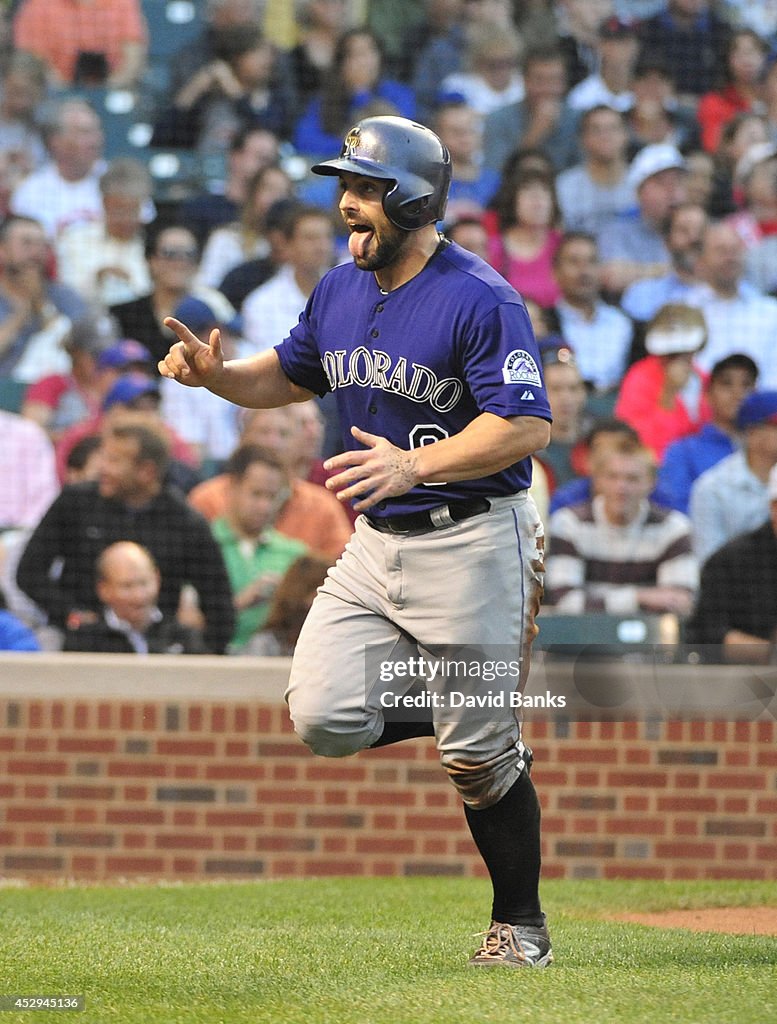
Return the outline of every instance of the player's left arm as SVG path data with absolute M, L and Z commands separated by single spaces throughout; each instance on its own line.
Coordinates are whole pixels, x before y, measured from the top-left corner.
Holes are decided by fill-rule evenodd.
M 479 415 L 457 434 L 425 446 L 410 450 L 401 449 L 379 435 L 370 434 L 354 426 L 350 433 L 367 448 L 343 453 L 325 462 L 326 471 L 341 470 L 327 480 L 326 485 L 343 502 L 362 498 L 354 506 L 355 511 L 365 511 L 383 499 L 402 495 L 418 484 L 463 481 L 492 475 L 545 447 L 550 441 L 550 423 L 538 417 L 528 416 L 503 417 L 487 412 Z

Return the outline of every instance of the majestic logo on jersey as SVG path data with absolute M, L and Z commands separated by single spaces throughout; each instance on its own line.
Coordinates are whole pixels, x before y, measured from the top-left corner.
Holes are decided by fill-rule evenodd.
M 521 401 L 534 401 L 535 397 L 534 393 L 530 390 L 526 389 L 521 396 Z
M 362 345 L 349 353 L 345 350 L 325 351 L 322 356 L 322 364 L 332 390 L 351 386 L 370 387 L 398 394 L 416 403 L 428 403 L 436 412 L 448 412 L 459 402 L 464 390 L 463 381 L 453 377 L 439 379 L 432 369 L 414 362 L 409 364 L 403 356 L 393 361 L 389 354 L 379 349 L 370 350 Z
M 503 381 L 507 384 L 528 384 L 542 387 L 542 381 L 537 364 L 533 356 L 525 350 L 517 349 L 509 353 L 502 368 Z

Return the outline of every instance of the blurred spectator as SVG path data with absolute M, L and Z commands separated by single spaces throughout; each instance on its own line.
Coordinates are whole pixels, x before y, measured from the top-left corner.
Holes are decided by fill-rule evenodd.
M 500 190 L 499 196 L 495 197 L 498 231 L 492 234 L 489 241 L 489 263 L 523 295 L 533 299 L 543 306 L 553 306 L 560 294 L 553 272 L 553 258 L 560 240 L 561 213 L 557 201 L 553 179 L 540 172 L 527 172 L 514 181 L 512 189 Z
M 762 85 L 762 97 L 764 108 L 764 115 L 767 125 L 769 139 L 773 141 L 777 140 L 777 49 L 769 53 L 766 60 Z M 777 14 L 777 4 L 774 10 Z
M 702 206 L 687 202 L 676 205 L 669 213 L 664 224 L 664 233 L 666 248 L 669 254 L 669 271 L 666 275 L 635 281 L 627 287 L 622 296 L 620 305 L 625 312 L 636 321 L 644 323 L 651 319 L 664 304 L 685 302 L 699 285 L 698 266 L 702 248 L 702 242 L 708 223 L 708 217 Z
M 185 224 L 196 236 L 200 245 L 204 245 L 211 231 L 217 227 L 237 221 L 247 198 L 249 185 L 263 168 L 278 165 L 281 150 L 277 136 L 269 130 L 252 126 L 240 130 L 231 141 L 228 147 L 226 180 L 223 193 L 204 192 L 184 201 L 179 208 L 180 223 Z
M 151 554 L 145 547 L 130 541 L 118 541 L 105 549 L 98 557 L 94 572 L 96 594 L 101 606 L 96 620 L 74 621 L 72 628 L 66 629 L 63 651 L 101 653 L 171 654 L 203 654 L 208 653 L 198 632 L 163 614 L 157 605 L 161 584 L 160 571 Z
M 304 204 L 298 199 L 291 197 L 277 201 L 270 206 L 264 217 L 264 233 L 268 246 L 267 256 L 247 260 L 239 264 L 227 273 L 219 285 L 219 290 L 236 309 L 240 309 L 247 296 L 255 289 L 270 279 L 283 264 L 285 221 L 295 210 Z
M 582 111 L 601 105 L 606 105 L 622 113 L 630 108 L 635 100 L 632 91 L 633 75 L 639 51 L 639 46 L 636 25 L 613 15 L 602 22 L 597 31 L 598 68 L 570 90 L 566 100 L 572 109 Z
M 573 460 L 576 448 L 591 427 L 591 418 L 585 413 L 586 397 L 585 385 L 572 353 L 567 346 L 549 344 L 541 349 L 545 385 L 553 417 L 550 442 L 540 454 L 539 459 L 548 474 L 548 482 L 551 494 L 558 488 L 580 474 Z
M 520 37 L 512 26 L 500 26 L 492 24 L 473 25 L 468 33 L 463 68 L 446 76 L 441 84 L 438 102 L 448 99 L 459 99 L 483 116 L 524 99 L 524 90 L 520 64 L 523 49 Z
M 669 304 L 660 308 L 647 327 L 645 338 L 646 356 L 633 364 L 624 377 L 615 407 L 615 415 L 635 428 L 643 445 L 651 450 L 660 462 L 667 444 L 694 431 L 710 417 L 704 396 L 704 379 L 694 362 L 707 340 L 707 326 L 701 310 L 680 304 Z
M 729 218 L 729 222 L 735 225 L 748 249 L 755 247 L 765 236 L 777 234 L 777 144 L 773 142 L 760 142 L 748 148 L 737 164 L 734 176 L 735 194 L 741 209 Z
M 650 54 L 641 54 L 633 71 L 631 87 L 633 95 L 633 104 L 625 113 L 630 139 L 630 151 L 633 157 L 643 146 L 661 143 L 673 145 L 687 155 L 688 150 L 699 145 L 699 134 L 694 107 L 680 101 L 676 94 L 674 79 L 670 69 L 660 58 Z
M 299 41 L 289 52 L 290 64 L 300 109 L 304 109 L 322 87 L 324 79 L 332 64 L 338 38 L 348 23 L 349 5 L 347 0 L 297 0 L 296 13 Z
M 204 155 L 222 153 L 241 129 L 250 126 L 268 129 L 280 137 L 288 137 L 296 115 L 296 98 L 286 64 L 279 57 L 273 45 L 255 24 L 220 30 L 214 37 L 214 58 L 195 72 L 175 94 L 173 104 L 161 113 L 154 127 L 152 145 L 194 148 Z
M 777 253 L 777 144 L 770 142 L 751 147 L 740 161 L 736 173 L 738 184 L 743 193 L 744 204 L 742 209 L 729 218 L 729 222 L 735 226 L 746 246 L 745 278 L 761 292 L 773 292 L 777 287 L 777 272 L 774 268 L 774 260 Z
M 0 651 L 27 652 L 35 652 L 40 651 L 41 647 L 34 632 L 14 614 L 7 609 L 5 598 L 2 589 L 0 589 Z
M 691 486 L 701 474 L 739 448 L 739 434 L 737 428 L 737 415 L 742 402 L 755 388 L 758 368 L 750 357 L 736 352 L 713 365 L 706 387 L 706 399 L 712 418 L 695 432 L 671 443 L 666 449 L 658 471 L 658 481 L 667 497 L 669 506 L 688 514 Z
M 725 84 L 718 90 L 706 93 L 699 101 L 697 115 L 701 130 L 701 141 L 704 149 L 714 154 L 719 144 L 722 128 L 735 114 L 753 110 L 761 105 L 762 82 L 768 48 L 764 40 L 749 28 L 734 31 L 727 42 L 725 62 L 721 70 Z
M 678 150 L 664 143 L 646 147 L 638 153 L 630 165 L 628 181 L 637 196 L 639 207 L 638 216 L 628 215 L 615 218 L 603 226 L 598 238 L 603 266 L 602 279 L 604 290 L 612 295 L 620 296 L 626 288 L 636 280 L 664 276 L 669 270 L 669 257 L 663 235 L 665 221 L 673 207 L 684 201 L 684 161 Z
M 715 13 L 709 0 L 668 0 L 667 8 L 645 21 L 639 32 L 644 52 L 660 56 L 666 65 L 674 70 L 677 89 L 680 95 L 697 98 L 715 88 L 720 68 L 724 67 L 726 48 L 730 32 L 728 24 Z
M 112 162 L 100 179 L 103 214 L 103 221 L 76 224 L 65 229 L 57 238 L 56 251 L 60 279 L 90 302 L 98 303 L 105 307 L 136 298 L 150 290 L 151 283 L 144 252 L 144 217 L 148 212 L 152 191 L 152 179 L 144 164 L 131 158 L 118 158 Z
M 561 508 L 589 500 L 592 496 L 591 464 L 605 449 L 622 447 L 625 439 L 636 446 L 640 443 L 635 429 L 623 421 L 610 417 L 596 419 L 585 437 L 578 443 L 573 452 L 572 461 L 577 475 L 553 492 L 550 502 L 550 511 L 554 512 Z M 671 507 L 664 489 L 658 480 L 649 497 L 652 502 L 667 507 Z
M 299 153 L 310 155 L 330 155 L 341 150 L 343 136 L 357 119 L 356 114 L 374 100 L 383 100 L 393 104 L 398 114 L 411 118 L 415 116 L 416 107 L 414 95 L 410 87 L 383 77 L 381 42 L 369 29 L 355 28 L 342 33 L 338 41 L 332 66 L 318 95 L 309 104 L 297 123 L 293 137 L 294 144 Z
M 64 483 L 66 485 L 84 482 L 90 480 L 94 481 L 98 479 L 101 459 L 101 439 L 99 435 L 90 434 L 74 444 L 67 456 Z
M 68 372 L 51 374 L 30 385 L 26 391 L 21 411 L 22 415 L 43 427 L 53 441 L 57 441 L 63 431 L 76 424 L 97 415 L 106 391 L 112 380 L 100 372 L 99 357 L 116 339 L 114 322 L 104 314 L 86 316 L 73 324 L 62 343 L 70 363 Z
M 237 410 L 235 406 L 204 388 L 191 389 L 174 386 L 178 383 L 165 378 L 159 378 L 161 383 L 162 405 L 162 418 L 175 433 L 197 452 L 200 461 L 204 461 L 206 469 L 222 465 L 238 443 Z M 208 342 L 212 331 L 219 328 L 225 359 L 237 356 L 237 338 L 242 325 L 238 319 L 225 323 L 208 304 L 193 296 L 186 296 L 173 312 L 173 316 L 186 323 L 191 331 L 204 342 Z
M 292 655 L 302 626 L 318 589 L 324 581 L 331 563 L 327 560 L 307 553 L 296 559 L 284 574 L 273 594 L 264 627 L 252 636 L 241 652 L 246 655 L 272 657 L 288 657 Z
M 479 256 L 484 260 L 488 261 L 488 233 L 481 217 L 472 214 L 459 216 L 451 223 L 446 226 L 445 233 L 447 237 L 469 251 Z
M 557 49 L 551 47 L 527 51 L 523 63 L 524 97 L 521 101 L 499 109 L 487 117 L 484 129 L 484 165 L 503 174 L 509 155 L 517 148 L 526 149 L 541 148 L 550 158 L 557 171 L 575 164 L 579 156 L 576 139 L 577 113 L 570 108 L 565 100 L 566 86 L 566 64 L 563 54 Z
M 54 241 L 66 227 L 81 223 L 100 221 L 104 215 L 99 185 L 100 176 L 105 168 L 102 158 L 104 138 L 100 120 L 94 109 L 83 99 L 64 99 L 50 111 L 44 126 L 45 138 L 50 158 L 46 163 L 22 180 L 11 199 L 11 212 L 35 218 L 42 224 L 48 237 Z
M 312 291 L 323 275 L 334 263 L 334 238 L 331 217 L 314 207 L 301 206 L 284 222 L 283 264 L 275 275 L 247 296 L 242 307 L 244 343 L 241 347 L 241 355 L 245 356 L 271 348 L 284 340 L 293 326 L 297 323 Z
M 552 311 L 557 319 L 558 329 L 573 351 L 580 373 L 590 389 L 600 394 L 612 392 L 620 385 L 627 366 L 633 340 L 633 323 L 617 308 L 602 301 L 599 286 L 599 261 L 597 244 L 593 236 L 580 232 L 569 232 L 562 236 L 553 259 L 554 273 L 561 294 Z
M 151 378 L 149 366 L 117 372 L 113 364 L 102 365 L 102 358 L 113 356 L 118 346 L 114 346 L 101 356 L 98 364 L 101 380 L 99 385 L 106 389 L 99 412 L 92 417 L 76 424 L 64 431 L 57 442 L 55 451 L 59 478 L 64 482 L 67 474 L 67 466 L 72 448 L 84 438 L 104 433 L 115 420 L 124 420 L 129 412 L 142 413 L 143 422 L 164 434 L 171 450 L 165 481 L 187 494 L 199 480 L 199 457 L 197 451 L 183 439 L 176 429 L 162 420 L 160 409 L 161 405 L 160 378 L 155 374 Z M 144 347 L 130 339 L 125 339 L 120 346 Z
M 718 218 L 734 213 L 738 208 L 738 199 L 735 188 L 735 172 L 747 152 L 755 146 L 768 142 L 768 133 L 765 117 L 752 112 L 744 112 L 735 115 L 722 127 L 720 143 L 714 157 L 714 170 L 712 191 L 707 204 L 707 209 L 711 216 Z
M 715 162 L 712 156 L 702 150 L 692 150 L 685 155 L 686 168 L 686 198 L 687 202 L 699 205 L 707 212 L 710 208 L 714 188 L 715 168 Z
M 103 437 L 100 480 L 67 487 L 53 503 L 30 538 L 19 563 L 17 578 L 20 588 L 47 613 L 52 624 L 63 630 L 68 623 L 96 621 L 100 608 L 94 589 L 94 568 L 98 555 L 116 540 L 133 540 L 149 548 L 162 574 L 158 605 L 164 615 L 175 617 L 185 583 L 194 586 L 205 621 L 205 643 L 212 652 L 222 654 L 233 631 L 234 617 L 229 583 L 221 554 L 205 521 L 189 507 L 177 491 L 163 484 L 169 456 L 168 442 L 160 432 L 140 423 L 115 421 Z
M 737 416 L 737 427 L 742 433 L 744 447 L 718 462 L 699 476 L 691 488 L 689 509 L 693 526 L 694 550 L 701 565 L 715 551 L 735 536 L 756 528 L 765 521 L 769 514 L 767 483 L 771 471 L 777 460 L 777 390 L 752 391 L 741 403 Z
M 703 309 L 708 329 L 708 340 L 698 359 L 699 366 L 708 373 L 714 363 L 733 352 L 742 352 L 752 357 L 758 366 L 760 385 L 767 388 L 777 387 L 777 347 L 773 344 L 777 333 L 777 300 L 759 293 L 743 279 L 745 254 L 744 246 L 735 228 L 727 223 L 715 223 L 708 226 L 703 237 L 699 273 L 703 283 L 686 300 Z
M 22 178 L 45 163 L 47 155 L 37 118 L 40 105 L 45 97 L 46 87 L 46 72 L 44 63 L 33 54 L 17 51 L 10 58 L 2 73 L 0 80 L 0 149 L 7 155 L 16 184 Z
M 772 662 L 777 638 L 777 471 L 772 470 L 767 484 L 768 518 L 763 524 L 728 541 L 708 558 L 702 569 L 697 602 L 685 630 L 686 643 L 707 645 L 702 651 L 704 660 L 764 664 Z
M 718 0 L 718 7 L 721 14 L 735 27 L 745 26 L 751 29 L 772 45 L 777 41 L 777 6 L 773 0 Z
M 613 15 L 613 0 L 557 0 L 553 5 L 556 14 L 558 43 L 567 61 L 568 78 L 569 86 L 573 87 L 597 71 L 599 66 L 598 34 L 601 24 Z
M 485 208 L 497 190 L 500 182 L 499 175 L 493 170 L 483 167 L 483 119 L 473 107 L 463 102 L 448 102 L 441 105 L 437 112 L 432 126 L 451 154 L 452 166 L 452 178 L 448 195 L 447 218 L 454 218 L 458 212 L 474 212 Z
M 258 171 L 248 184 L 239 219 L 231 223 L 215 228 L 209 236 L 204 248 L 197 276 L 198 283 L 216 289 L 228 272 L 249 259 L 266 258 L 270 251 L 270 244 L 266 236 L 265 216 L 274 202 L 291 197 L 293 186 L 287 174 L 278 166 L 271 165 Z
M 35 53 L 46 61 L 52 85 L 59 86 L 73 84 L 106 84 L 112 87 L 127 87 L 137 84 L 144 68 L 147 49 L 147 30 L 139 0 L 23 0 L 14 19 L 14 45 L 19 49 Z
M 225 513 L 212 523 L 212 532 L 221 549 L 230 579 L 237 618 L 236 627 L 230 645 L 230 653 L 238 653 L 266 621 L 273 593 L 284 573 L 295 560 L 308 550 L 303 543 L 285 536 L 273 528 L 273 524 L 290 491 L 287 470 L 276 457 L 256 445 L 243 445 L 236 450 L 226 464 L 225 471 L 228 481 Z
M 627 131 L 621 114 L 607 105 L 594 105 L 582 114 L 579 124 L 580 147 L 583 155 L 582 162 L 561 172 L 556 181 L 557 194 L 566 230 L 597 233 L 610 218 L 630 212 L 636 205 L 636 196 L 628 178 L 628 167 L 626 159 Z
M 172 79 L 170 93 L 175 95 L 201 68 L 218 59 L 218 44 L 222 32 L 237 29 L 252 30 L 263 23 L 266 4 L 266 0 L 205 0 L 203 28 L 200 34 L 179 50 L 174 53 L 170 61 Z
M 546 590 L 549 602 L 560 612 L 575 614 L 601 610 L 610 614 L 671 613 L 681 616 L 689 614 L 698 583 L 698 566 L 692 554 L 689 520 L 681 513 L 659 507 L 647 499 L 654 483 L 655 467 L 652 454 L 645 448 L 627 441 L 617 448 L 602 451 L 592 463 L 594 497 L 589 501 L 557 511 L 550 517 L 552 548 L 547 559 Z
M 305 428 L 301 420 L 297 418 L 292 407 L 268 410 L 251 410 L 246 416 L 240 439 L 241 444 L 256 444 L 274 453 L 287 468 L 291 477 L 290 493 L 280 510 L 274 524 L 277 530 L 287 536 L 301 541 L 311 549 L 334 560 L 341 554 L 352 532 L 352 525 L 340 502 L 325 488 L 292 475 L 299 464 L 299 435 Z M 228 479 L 224 473 L 205 481 L 193 489 L 189 496 L 190 504 L 211 522 L 225 513 Z
M 9 377 L 29 383 L 55 372 L 68 373 L 69 360 L 61 344 L 74 322 L 87 313 L 86 304 L 79 295 L 64 285 L 49 280 L 47 273 L 49 257 L 44 230 L 38 221 L 26 216 L 10 215 L 0 226 L 0 377 Z
M 432 118 L 441 98 L 443 80 L 449 75 L 463 70 L 470 32 L 482 26 L 494 26 L 507 30 L 514 30 L 513 10 L 509 0 L 479 0 L 472 2 L 465 0 L 427 0 L 426 5 L 427 19 L 415 36 L 408 39 L 408 57 L 413 60 L 412 79 L 413 90 L 417 98 L 419 118 L 426 123 Z M 395 5 L 382 5 L 370 4 L 371 9 L 378 6 L 396 9 Z M 370 22 L 375 20 L 370 10 Z
M 181 224 L 166 226 L 152 232 L 146 243 L 146 255 L 152 282 L 152 292 L 134 300 L 111 306 L 109 311 L 116 319 L 124 336 L 137 339 L 151 351 L 154 362 L 165 357 L 175 337 L 163 325 L 164 318 L 171 315 L 184 297 L 191 294 L 207 303 L 221 313 L 225 322 L 232 318 L 234 311 L 217 290 L 194 284 L 199 260 L 199 252 L 196 239 L 188 228 Z
M 0 410 L 0 476 L 4 482 L 0 490 L 0 532 L 11 529 L 35 527 L 43 514 L 59 492 L 52 444 L 40 426 L 16 414 Z

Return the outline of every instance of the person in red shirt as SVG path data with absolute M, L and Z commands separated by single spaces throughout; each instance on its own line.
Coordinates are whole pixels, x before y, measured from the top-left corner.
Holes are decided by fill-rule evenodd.
M 614 411 L 615 417 L 631 425 L 637 432 L 642 443 L 651 450 L 659 461 L 669 443 L 694 431 L 711 417 L 704 395 L 705 376 L 694 364 L 694 357 L 707 341 L 707 325 L 700 310 L 676 302 L 661 307 L 647 326 L 645 345 L 648 355 L 635 363 L 627 372 L 621 386 Z
M 732 34 L 727 50 L 725 70 L 726 83 L 721 89 L 707 93 L 700 99 L 697 111 L 698 120 L 701 127 L 701 138 L 704 149 L 711 153 L 715 152 L 720 142 L 722 128 L 736 113 L 756 110 L 761 101 L 762 83 L 768 49 L 766 42 L 751 29 L 741 29 Z

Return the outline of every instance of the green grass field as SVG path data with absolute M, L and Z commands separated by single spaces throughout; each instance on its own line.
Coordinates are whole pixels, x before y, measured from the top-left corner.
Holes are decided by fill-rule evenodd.
M 777 939 L 649 928 L 607 921 L 607 915 L 619 911 L 711 906 L 777 904 L 777 885 L 754 883 L 547 882 L 543 888 L 557 962 L 546 971 L 473 970 L 464 965 L 479 941 L 473 935 L 486 927 L 489 887 L 482 881 L 422 879 L 337 879 L 236 884 L 119 887 L 7 888 L 0 891 L 0 994 L 85 994 L 86 1012 L 0 1012 L 0 1024 L 69 1020 L 82 1024 L 381 1024 L 604 1024 L 666 1024 L 760 1024 L 777 1021 Z

